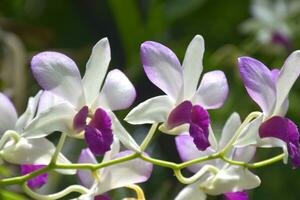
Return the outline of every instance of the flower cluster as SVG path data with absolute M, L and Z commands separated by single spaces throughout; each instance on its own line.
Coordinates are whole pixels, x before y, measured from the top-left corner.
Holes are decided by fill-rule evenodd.
M 74 191 L 81 194 L 75 199 L 90 200 L 97 199 L 111 199 L 106 192 L 117 188 L 126 187 L 135 191 L 138 199 L 145 199 L 143 191 L 137 184 L 148 181 L 154 165 L 170 168 L 180 182 L 187 185 L 175 198 L 176 200 L 193 199 L 206 199 L 206 195 L 224 195 L 227 200 L 248 200 L 247 190 L 253 189 L 259 186 L 261 182 L 259 177 L 253 173 L 250 169 L 264 166 L 282 160 L 285 164 L 290 159 L 293 168 L 300 167 L 299 132 L 295 123 L 285 116 L 289 107 L 288 96 L 289 92 L 300 73 L 300 51 L 295 51 L 289 56 L 280 70 L 276 69 L 270 70 L 262 63 L 254 58 L 242 57 L 237 59 L 240 76 L 250 97 L 262 110 L 250 113 L 243 122 L 237 112 L 232 113 L 224 125 L 220 139 L 216 139 L 210 113 L 215 109 L 222 107 L 228 96 L 229 88 L 225 74 L 219 70 L 207 72 L 201 76 L 203 69 L 204 41 L 201 35 L 196 35 L 188 46 L 182 64 L 171 50 L 160 43 L 149 41 L 142 43 L 140 52 L 142 64 L 148 79 L 165 93 L 142 102 L 130 111 L 124 120 L 133 125 L 148 124 L 152 125 L 143 142 L 139 145 L 123 126 L 113 111 L 130 108 L 136 97 L 136 91 L 129 79 L 119 70 L 115 69 L 107 72 L 110 60 L 110 48 L 108 40 L 104 38 L 95 45 L 86 66 L 85 75 L 82 77 L 74 61 L 65 55 L 57 52 L 42 52 L 33 57 L 31 63 L 31 71 L 42 90 L 29 99 L 26 111 L 19 118 L 14 106 L 7 96 L 0 92 L 0 160 L 2 165 L 9 163 L 20 166 L 20 176 L 0 179 L 0 186 L 22 184 L 24 192 L 35 199 L 58 199 Z M 161 132 L 173 135 L 182 163 L 176 163 L 153 158 L 145 151 L 157 129 Z M 48 195 L 38 194 L 35 190 L 48 182 L 48 172 L 53 170 L 65 175 L 77 175 L 80 182 L 54 194 Z M 86 147 L 81 150 L 77 163 L 72 163 L 61 151 L 67 138 L 81 139 Z M 263 161 L 252 162 L 258 148 L 272 148 L 280 147 L 284 153 Z M 60 138 L 56 146 L 45 137 L 51 134 L 59 134 Z M 181 171 L 186 168 L 194 174 L 190 177 L 184 177 Z

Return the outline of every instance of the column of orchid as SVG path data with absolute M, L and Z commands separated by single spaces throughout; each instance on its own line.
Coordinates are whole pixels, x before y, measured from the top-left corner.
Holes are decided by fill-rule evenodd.
M 300 74 L 300 51 L 293 52 L 286 60 L 281 70 L 275 69 L 270 71 L 264 64 L 254 58 L 246 57 L 238 57 L 238 65 L 242 80 L 250 97 L 258 104 L 262 111 L 251 112 L 242 122 L 238 113 L 234 112 L 228 118 L 222 130 L 220 140 L 215 138 L 210 113 L 222 106 L 227 98 L 229 89 L 225 74 L 219 70 L 204 73 L 199 82 L 203 69 L 204 39 L 198 34 L 189 44 L 182 65 L 172 50 L 161 44 L 149 40 L 141 45 L 141 59 L 146 74 L 150 81 L 162 90 L 165 94 L 148 99 L 131 110 L 124 120 L 131 124 L 151 124 L 151 127 L 140 146 L 126 130 L 113 111 L 129 108 L 135 100 L 136 92 L 130 80 L 119 70 L 115 69 L 107 72 L 110 60 L 110 49 L 108 40 L 104 38 L 95 45 L 89 58 L 83 78 L 73 60 L 63 54 L 55 52 L 42 52 L 32 58 L 31 69 L 36 80 L 42 89 L 36 96 L 29 98 L 26 111 L 18 117 L 16 110 L 8 97 L 0 93 L 0 164 L 10 163 L 20 166 L 20 175 L 0 179 L 0 186 L 21 185 L 25 193 L 35 199 L 59 199 L 73 192 L 80 193 L 76 199 L 110 199 L 108 191 L 123 187 L 136 191 L 136 199 L 146 199 L 143 190 L 136 184 L 148 181 L 154 165 L 169 168 L 180 182 L 187 185 L 174 199 L 206 199 L 206 195 L 223 195 L 230 200 L 248 200 L 247 190 L 259 187 L 261 180 L 250 170 L 268 165 L 281 160 L 286 164 L 289 158 L 294 169 L 300 165 L 299 134 L 296 124 L 285 116 L 288 109 L 288 94 L 292 86 Z M 174 135 L 178 153 L 183 161 L 179 163 L 154 158 L 145 151 L 155 133 L 159 132 Z M 36 189 L 48 183 L 48 172 L 53 170 L 66 175 L 77 175 L 81 181 L 55 193 L 47 195 L 38 193 Z M 81 139 L 87 145 L 78 156 L 78 162 L 72 163 L 61 152 L 67 138 Z M 282 147 L 282 153 L 266 160 L 256 162 L 252 161 L 257 148 L 273 148 Z M 55 145 L 46 138 L 50 134 L 60 134 L 59 142 Z M 195 174 L 190 177 L 184 177 L 181 171 L 186 168 Z

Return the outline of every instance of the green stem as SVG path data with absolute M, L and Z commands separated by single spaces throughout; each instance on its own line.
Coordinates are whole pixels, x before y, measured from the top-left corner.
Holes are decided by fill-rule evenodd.
M 185 168 L 194 164 L 200 163 L 203 162 L 210 160 L 212 160 L 220 157 L 220 153 L 215 153 L 217 154 L 214 154 L 202 157 L 188 161 L 178 164 L 178 168 L 180 169 Z
M 55 164 L 57 160 L 58 156 L 62 149 L 67 136 L 67 134 L 66 133 L 62 133 L 60 137 L 59 141 L 56 148 L 51 160 L 50 165 L 53 164 Z
M 41 200 L 52 200 L 59 199 L 73 192 L 77 192 L 81 194 L 85 194 L 89 192 L 90 191 L 86 188 L 80 185 L 74 185 L 70 186 L 59 192 L 52 194 L 46 195 L 42 195 L 35 192 L 30 189 L 27 185 L 28 184 L 23 184 L 23 189 L 26 194 L 34 199 Z
M 152 125 L 147 135 L 140 146 L 141 151 L 143 152 L 147 147 L 151 141 L 156 131 L 158 124 L 159 123 L 156 123 L 152 124 Z
M 152 158 L 144 155 L 142 154 L 140 154 L 139 157 L 145 161 L 148 162 L 152 163 L 152 164 L 168 168 L 173 169 L 173 170 L 178 169 L 178 164 L 177 164 L 173 162 L 165 161 L 157 159 Z

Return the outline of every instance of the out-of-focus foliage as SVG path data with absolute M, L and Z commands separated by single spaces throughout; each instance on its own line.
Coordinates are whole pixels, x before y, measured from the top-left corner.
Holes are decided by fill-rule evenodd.
M 182 59 L 189 41 L 197 34 L 203 35 L 205 42 L 204 70 L 208 71 L 216 69 L 222 69 L 228 77 L 230 89 L 229 98 L 225 105 L 222 109 L 211 112 L 214 130 L 217 134 L 231 111 L 238 111 L 243 118 L 250 111 L 258 109 L 246 93 L 239 76 L 236 63 L 238 56 L 245 55 L 254 57 L 262 61 L 270 67 L 280 67 L 287 56 L 290 52 L 278 45 L 270 43 L 264 44 L 257 40 L 254 35 L 241 33 L 242 24 L 251 18 L 251 1 L 221 0 L 121 0 L 24 0 L 0 0 L 0 28 L 3 33 L 14 35 L 20 43 L 12 47 L 17 51 L 7 50 L 7 39 L 0 34 L 0 44 L 1 71 L 6 70 L 6 77 L 1 77 L 0 86 L 2 91 L 8 90 L 7 82 L 15 83 L 13 91 L 7 92 L 13 97 L 15 102 L 26 102 L 25 96 L 20 94 L 33 95 L 38 89 L 37 84 L 30 77 L 27 85 L 18 83 L 31 76 L 29 68 L 31 57 L 38 52 L 46 50 L 52 50 L 64 52 L 75 60 L 83 71 L 91 49 L 92 45 L 102 37 L 108 37 L 111 45 L 112 53 L 112 61 L 110 66 L 119 68 L 125 71 L 137 88 L 138 97 L 135 105 L 149 97 L 157 95 L 160 91 L 150 83 L 143 72 L 139 56 L 139 45 L 146 40 L 154 40 L 167 45 Z M 295 200 L 300 199 L 300 172 L 282 164 L 282 163 L 255 171 L 262 178 L 262 186 L 250 192 L 251 200 L 284 199 Z M 156 166 L 150 181 L 142 185 L 148 199 L 172 199 L 184 185 L 177 183 L 171 171 Z M 174 161 L 180 161 L 175 149 L 174 137 L 159 134 L 148 151 L 155 156 Z M 290 106 L 289 114 L 296 123 L 300 124 L 299 112 L 300 114 L 300 88 L 299 81 L 295 85 L 290 96 Z M 74 178 L 64 177 L 64 181 L 54 174 L 52 178 L 56 183 L 42 188 L 42 192 L 53 192 L 59 188 L 64 188 L 68 183 L 78 181 Z M 146 133 L 148 126 L 134 127 L 124 124 L 134 135 L 137 140 L 142 140 Z M 0 189 L 0 199 L 25 199 L 18 194 L 18 189 L 12 188 L 11 192 Z M 80 152 L 82 144 L 72 142 L 64 151 L 75 163 L 77 155 L 68 155 L 68 148 Z M 127 189 L 120 189 L 111 193 L 114 200 L 129 193 Z M 300 34 L 293 34 L 292 39 L 293 49 L 300 49 Z M 296 30 L 295 24 L 299 17 L 299 13 L 288 19 L 287 24 Z M 117 114 L 121 119 L 127 112 L 121 112 Z M 0 176 L 5 176 L 5 169 L 0 169 Z M 261 154 L 261 158 L 270 156 L 271 153 Z M 208 199 L 220 199 L 223 197 L 211 197 Z M 55 133 L 51 140 L 57 141 Z M 25 107 L 19 107 L 19 114 Z M 18 169 L 11 173 L 18 174 Z M 20 65 L 26 65 L 25 69 Z

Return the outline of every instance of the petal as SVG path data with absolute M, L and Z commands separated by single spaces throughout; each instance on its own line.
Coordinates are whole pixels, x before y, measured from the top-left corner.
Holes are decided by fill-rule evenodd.
M 211 178 L 200 186 L 203 190 L 209 194 L 214 195 L 218 195 L 229 192 L 235 192 L 247 190 L 252 189 L 259 186 L 261 182 L 258 176 L 255 175 L 246 168 L 238 166 L 231 166 L 221 170 L 217 175 Z
M 83 106 L 75 116 L 74 115 L 73 122 L 73 127 L 77 132 L 81 132 L 86 126 L 87 125 L 86 122 L 88 115 L 89 109 L 88 111 L 88 106 Z
M 288 140 L 289 140 L 288 144 L 288 148 L 289 156 L 290 156 L 293 167 L 294 168 L 296 168 L 300 166 L 300 159 L 299 142 L 299 132 L 296 124 L 290 120 L 288 119 L 287 118 L 288 126 Z
M 249 199 L 248 196 L 247 192 L 243 192 L 245 191 L 241 192 L 235 192 L 225 193 L 224 196 L 225 196 L 227 200 L 247 200 Z
M 32 189 L 36 189 L 41 187 L 42 186 L 46 183 L 47 183 L 48 179 L 48 173 L 43 173 L 33 178 L 28 180 L 27 182 L 28 186 Z M 24 164 L 26 165 L 21 165 L 21 174 L 23 175 L 27 175 L 25 174 L 31 173 L 37 170 L 41 169 L 45 167 L 45 165 L 30 165 Z
M 175 200 L 205 200 L 206 198 L 206 194 L 198 187 L 197 182 L 196 184 L 192 184 L 187 186 L 181 190 L 177 196 L 176 195 Z
M 109 114 L 112 120 L 113 129 L 113 133 L 127 149 L 137 152 L 139 152 L 141 151 L 139 146 L 132 137 L 125 129 L 114 114 L 115 113 L 111 112 Z
M 277 93 L 277 97 L 275 113 L 280 109 L 285 100 L 288 96 L 290 90 L 294 83 L 297 79 L 300 73 L 300 51 L 294 51 L 287 59 L 284 64 L 280 72 L 280 74 L 277 81 L 276 87 Z
M 97 193 L 100 194 L 116 188 L 122 187 L 133 184 L 144 182 L 148 180 L 152 172 L 153 165 L 138 158 L 122 163 L 107 167 L 102 171 L 100 179 L 100 183 L 101 187 L 99 189 Z M 123 157 L 127 155 L 129 155 L 133 153 L 132 151 L 124 151 L 119 153 L 116 157 L 117 158 Z
M 50 161 L 55 150 L 55 146 L 48 140 L 44 138 L 34 139 L 29 139 L 21 138 L 18 143 L 17 142 L 14 146 L 12 142 L 7 143 L 7 144 L 1 152 L 1 154 L 2 158 L 8 162 L 15 164 L 39 164 L 48 165 Z M 61 157 L 59 161 L 58 161 L 60 164 L 60 160 L 65 159 L 64 157 Z
M 127 116 L 125 117 L 125 121 L 126 121 L 131 124 L 149 124 L 162 122 L 166 122 L 167 120 L 168 115 L 174 107 L 174 103 L 168 96 L 164 95 L 162 96 L 158 96 L 147 100 L 143 102 L 131 110 Z
M 39 100 L 37 114 L 41 113 L 45 111 L 46 111 L 52 107 L 57 105 L 58 104 L 63 103 L 67 103 L 69 102 L 65 100 L 49 91 L 43 91 L 43 92 Z
M 226 122 L 222 130 L 221 137 L 219 143 L 219 149 L 223 149 L 232 138 L 236 131 L 239 127 L 241 125 L 241 121 L 240 117 L 238 113 L 234 112 L 235 113 L 232 113 Z
M 29 98 L 26 110 L 18 119 L 16 123 L 16 130 L 23 132 L 24 127 L 28 125 L 29 123 L 34 117 L 37 111 L 38 106 L 40 98 L 42 94 L 42 91 L 39 91 L 36 95 L 35 97 L 31 97 Z
M 27 138 L 39 138 L 44 137 L 49 134 L 50 134 L 55 131 L 65 132 L 71 134 L 74 132 L 73 127 L 73 118 L 76 114 L 76 112 L 70 104 L 66 103 L 62 103 L 48 109 L 48 110 L 37 115 L 33 121 L 26 127 L 25 126 L 24 132 L 22 135 Z
M 228 85 L 227 80 L 224 73 L 222 71 L 216 70 L 204 74 L 202 80 L 196 93 L 194 97 L 193 96 L 193 101 L 195 104 L 199 104 L 205 108 L 206 109 L 215 109 L 221 107 L 224 103 L 228 95 Z
M 204 44 L 204 40 L 202 36 L 200 35 L 196 35 L 191 42 L 188 47 L 185 54 L 184 60 L 182 65 L 183 69 L 184 83 L 184 96 L 190 98 L 195 94 L 199 80 L 201 74 L 203 69 L 203 64 Z
M 193 141 L 193 139 L 190 135 L 186 135 L 185 134 L 177 136 L 176 135 L 175 139 L 177 150 L 182 161 L 184 161 L 184 162 L 212 154 L 216 152 L 211 149 L 212 148 L 208 148 L 204 151 L 199 151 L 195 145 Z M 207 161 L 202 163 L 196 164 L 189 167 L 188 168 L 191 172 L 196 173 L 206 164 L 216 165 L 214 160 L 210 160 L 212 161 Z
M 85 92 L 86 100 L 88 104 L 91 104 L 95 98 L 96 98 L 99 93 L 100 89 L 101 86 L 107 71 L 111 57 L 110 47 L 109 42 L 107 38 L 104 38 L 99 41 L 96 44 L 93 48 L 91 55 L 86 65 L 86 71 L 84 76 L 82 80 L 83 87 Z
M 233 158 L 231 159 L 244 162 L 248 162 L 253 159 L 254 156 L 256 152 L 256 146 L 246 146 L 241 148 L 236 148 L 234 149 Z
M 88 188 L 91 188 L 94 183 L 95 180 L 93 176 L 91 171 L 89 170 L 78 170 L 77 174 L 79 178 L 82 185 Z M 97 164 L 97 161 L 93 154 L 90 150 L 91 149 L 87 148 L 82 150 L 80 155 L 79 158 L 78 163 L 88 163 Z
M 100 107 L 108 108 L 111 110 L 120 110 L 125 109 L 131 106 L 134 101 L 136 97 L 136 92 L 134 87 L 130 81 L 126 76 L 124 73 L 117 69 L 113 70 L 108 73 L 106 78 L 102 89 L 99 95 L 96 99 L 92 106 L 92 109 L 96 109 Z
M 112 144 L 113 140 L 113 136 L 111 131 L 111 129 L 109 134 L 96 128 L 90 127 L 92 126 L 87 126 L 85 129 L 85 135 L 84 133 L 86 143 L 87 143 L 89 148 L 93 153 L 94 155 L 98 156 L 102 155 L 106 152 L 110 150 L 110 145 Z
M 181 95 L 183 84 L 183 74 L 181 66 L 179 61 L 175 54 L 171 50 L 165 46 L 156 42 L 148 41 L 142 44 L 140 52 L 141 58 L 144 68 L 146 74 L 152 83 L 153 83 L 163 91 L 169 96 L 175 100 Z
M 17 114 L 16 110 L 14 106 L 7 96 L 3 95 L 5 94 L 0 93 L 0 135 L 1 135 L 7 130 L 13 130 L 15 127 L 16 122 L 18 117 Z
M 193 105 L 192 104 L 190 101 L 184 101 L 178 105 L 171 111 L 168 117 L 167 125 L 169 129 L 173 129 L 175 127 L 186 123 L 190 123 L 191 119 L 191 114 Z
M 32 58 L 31 65 L 32 72 L 35 78 L 39 84 L 43 89 L 48 90 L 52 92 L 56 95 L 68 101 L 73 105 L 82 105 L 84 101 L 83 90 L 80 73 L 76 65 L 73 60 L 63 54 L 55 52 L 42 52 Z
M 249 57 L 240 57 L 238 60 L 239 69 L 240 71 L 241 77 L 248 93 L 253 100 L 259 105 L 266 116 L 269 116 L 273 111 L 275 104 L 276 94 L 276 90 L 275 85 L 273 81 L 271 72 L 264 64 L 257 60 Z
M 243 147 L 251 145 L 255 145 L 260 140 L 259 135 L 259 127 L 261 126 L 263 119 L 263 115 L 261 115 L 256 118 L 256 119 L 252 121 L 248 124 L 245 127 L 241 132 L 239 138 L 234 144 L 235 147 Z
M 113 144 L 111 146 L 111 150 L 107 152 L 104 154 L 102 162 L 105 162 L 111 160 L 116 157 L 116 155 L 119 153 L 120 149 L 120 143 L 118 138 L 116 137 L 114 137 L 113 142 Z
M 259 129 L 259 135 L 261 138 L 270 137 L 274 137 L 282 140 L 286 142 L 288 142 L 288 122 L 285 118 L 277 116 L 275 116 L 262 123 L 262 124 Z

